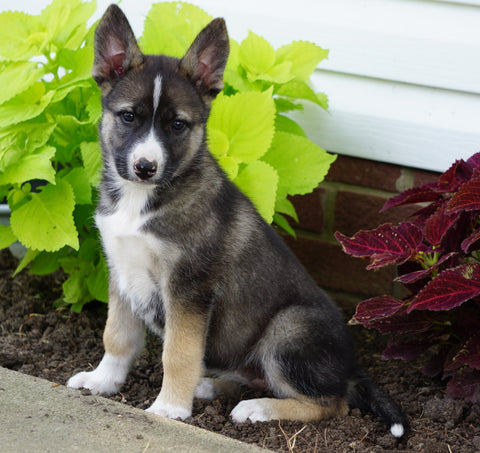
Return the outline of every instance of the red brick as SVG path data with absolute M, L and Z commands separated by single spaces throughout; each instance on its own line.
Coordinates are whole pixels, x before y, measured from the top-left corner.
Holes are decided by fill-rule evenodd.
M 339 245 L 312 239 L 302 238 L 294 239 L 290 237 L 285 237 L 286 242 L 318 284 L 325 289 L 349 293 L 369 297 L 385 294 L 391 294 L 393 289 L 394 267 L 374 271 L 366 271 L 367 261 L 352 257 L 344 253 Z
M 397 191 L 396 186 L 396 182 L 401 176 L 401 167 L 395 165 L 368 160 L 344 156 L 338 156 L 336 161 L 332 165 L 326 179 L 330 181 L 342 182 L 355 185 L 379 189 L 393 192 Z
M 318 188 L 313 191 L 312 193 L 300 196 L 295 196 L 289 197 L 295 208 L 299 219 L 299 223 L 298 226 L 303 229 L 321 233 L 323 230 L 323 222 L 324 218 L 323 211 L 323 200 L 325 196 L 325 190 Z
M 374 229 L 383 223 L 390 222 L 395 224 L 401 221 L 407 220 L 410 215 L 418 209 L 418 207 L 410 206 L 404 206 L 393 208 L 381 213 L 379 212 L 388 198 L 349 191 L 339 191 L 336 196 L 334 230 L 350 236 L 363 229 Z
M 414 170 L 414 187 L 417 187 L 422 185 L 428 183 L 436 182 L 438 179 L 441 173 L 423 170 Z

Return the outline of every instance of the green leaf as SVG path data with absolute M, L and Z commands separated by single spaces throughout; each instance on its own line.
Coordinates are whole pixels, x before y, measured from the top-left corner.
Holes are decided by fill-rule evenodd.
M 251 31 L 249 31 L 248 37 L 241 42 L 239 52 L 240 64 L 246 69 L 248 78 L 251 82 L 257 79 L 258 74 L 266 73 L 271 69 L 275 62 L 275 51 L 268 41 Z
M 102 158 L 99 143 L 97 142 L 82 142 L 80 146 L 81 153 L 84 166 L 85 172 L 89 180 L 92 187 L 96 187 L 99 183 L 101 178 L 101 173 L 103 166 Z
M 276 213 L 275 214 L 273 220 L 275 224 L 282 228 L 284 230 L 289 234 L 295 238 L 296 238 L 296 233 L 295 231 L 288 222 L 283 215 Z
M 276 192 L 279 179 L 276 170 L 266 163 L 261 161 L 255 161 L 246 166 L 233 181 L 245 195 L 249 197 L 262 217 L 270 224 L 273 219 L 276 196 Z
M 38 256 L 34 258 L 32 265 L 29 269 L 29 273 L 36 275 L 46 275 L 54 272 L 58 270 L 60 266 L 59 260 L 65 257 L 67 253 L 68 248 L 63 248 L 56 252 L 51 253 L 47 252 L 41 252 Z
M 10 226 L 2 225 L 0 225 L 0 249 L 3 249 L 8 247 L 17 240 L 17 239 Z
M 12 211 L 16 209 L 29 200 L 29 195 L 31 191 L 31 186 L 28 182 L 20 186 L 14 185 L 7 195 L 8 205 Z
M 293 120 L 283 115 L 278 114 L 275 119 L 275 130 L 278 131 L 288 132 L 289 133 L 306 137 L 305 133 L 301 126 Z
M 237 160 L 229 156 L 223 156 L 217 159 L 219 164 L 230 180 L 234 180 L 237 177 L 239 169 L 239 164 Z
M 284 62 L 274 66 L 264 73 L 258 73 L 253 79 L 251 76 L 247 75 L 250 81 L 252 82 L 256 80 L 262 80 L 273 83 L 278 84 L 283 84 L 288 82 L 294 78 L 290 71 L 291 67 L 291 62 Z
M 92 191 L 90 183 L 89 178 L 84 168 L 80 167 L 76 167 L 64 175 L 59 172 L 59 176 L 70 184 L 73 189 L 75 197 L 75 202 L 79 205 L 92 203 Z
M 13 278 L 14 277 L 18 274 L 30 264 L 41 252 L 37 250 L 34 250 L 28 249 L 25 255 L 19 263 L 13 274 Z
M 322 48 L 312 43 L 303 41 L 296 41 L 284 46 L 283 46 L 276 51 L 276 63 L 291 62 L 291 73 L 300 80 L 306 81 L 311 75 L 320 62 L 324 59 L 328 57 L 329 51 Z
M 98 123 L 102 116 L 102 107 L 100 93 L 98 90 L 94 90 L 86 105 L 86 110 L 89 116 L 91 123 L 96 124 Z
M 318 100 L 318 104 L 323 108 L 328 111 L 329 103 L 328 97 L 325 93 L 319 92 L 316 94 Z
M 0 159 L 3 159 L 3 155 L 9 148 L 16 147 L 17 149 L 21 149 L 27 152 L 32 152 L 46 144 L 50 137 L 56 127 L 56 123 L 50 123 L 30 121 L 29 122 L 25 122 L 0 129 Z
M 228 151 L 230 145 L 229 140 L 226 134 L 220 130 L 210 127 L 207 131 L 207 140 L 209 149 L 212 154 L 216 157 L 221 157 L 226 155 Z
M 79 248 L 78 234 L 74 224 L 73 213 L 75 203 L 73 189 L 66 181 L 59 180 L 56 185 L 49 184 L 39 193 L 32 193 L 30 200 L 11 213 L 11 224 L 13 232 L 26 247 L 37 250 L 55 251 L 67 245 L 75 249 Z
M 261 157 L 269 148 L 274 132 L 275 106 L 270 89 L 262 93 L 258 92 L 250 92 L 238 93 L 233 96 L 219 96 L 212 106 L 212 110 L 208 123 L 208 129 L 220 131 L 226 136 L 229 142 L 228 155 L 245 163 L 254 161 Z
M 0 60 L 16 61 L 27 60 L 36 55 L 41 54 L 41 49 L 46 37 L 39 17 L 19 12 L 12 12 L 8 11 L 0 13 Z
M 45 73 L 44 68 L 38 67 L 37 63 L 26 61 L 16 62 L 8 64 L 0 73 L 0 86 L 9 88 L 0 90 L 0 104 L 1 104 L 24 91 L 30 87 L 42 77 Z
M 285 98 L 276 97 L 275 100 L 275 105 L 278 113 L 288 112 L 294 110 L 303 110 L 304 108 L 302 104 L 300 103 L 295 103 Z
M 43 112 L 56 92 L 52 91 L 46 93 L 43 84 L 39 82 L 37 82 L 23 92 L 6 102 L 0 106 L 0 124 L 5 127 L 24 121 L 29 120 L 39 115 Z
M 93 273 L 87 277 L 87 286 L 91 295 L 97 300 L 103 302 L 108 302 L 109 289 L 108 282 L 108 267 L 105 258 L 100 254 L 100 260 Z
M 279 193 L 292 195 L 309 193 L 316 188 L 326 175 L 330 166 L 336 160 L 336 155 L 329 154 L 322 149 L 317 145 L 305 138 L 300 136 L 283 132 L 277 132 L 273 140 L 272 145 L 267 153 L 262 159 L 277 170 L 279 178 Z
M 78 0 L 53 0 L 42 12 L 40 16 L 40 20 L 46 32 L 46 40 L 53 43 L 59 50 L 64 48 L 74 50 L 78 48 L 84 40 L 87 31 L 86 24 L 88 20 L 96 11 L 96 1 L 86 2 Z
M 79 85 L 78 82 L 87 80 L 91 83 L 91 68 L 93 64 L 93 59 L 94 53 L 93 46 L 85 46 L 81 48 L 73 50 L 67 49 L 61 49 L 58 53 L 56 63 L 68 71 L 68 73 L 61 78 L 58 86 L 56 87 L 57 91 L 62 87 L 74 85 Z
M 74 304 L 81 304 L 79 308 L 85 303 L 93 299 L 88 288 L 87 280 L 90 275 L 95 272 L 95 268 L 92 262 L 80 259 L 76 257 L 68 257 L 60 260 L 61 265 L 64 271 L 69 274 L 69 278 L 63 283 L 62 287 L 64 294 L 64 299 L 67 303 Z
M 295 80 L 293 80 L 279 87 L 275 90 L 275 94 L 283 96 L 286 96 L 297 99 L 304 99 L 312 102 L 318 105 L 323 108 L 328 107 L 328 100 L 326 103 L 326 95 L 322 95 L 320 98 L 320 94 L 315 93 L 306 82 Z
M 291 202 L 286 198 L 277 198 L 275 206 L 275 211 L 279 213 L 285 214 L 289 216 L 295 220 L 298 224 L 299 221 L 295 208 Z
M 55 171 L 52 165 L 51 160 L 55 153 L 55 148 L 48 146 L 44 146 L 31 154 L 22 153 L 20 150 L 14 148 L 7 151 L 0 162 L 0 185 L 13 184 L 20 184 L 27 181 L 35 179 L 44 180 L 55 183 Z
M 183 57 L 191 44 L 200 31 L 212 20 L 212 17 L 200 8 L 191 4 L 180 2 L 164 2 L 154 4 L 146 17 L 143 35 L 139 41 L 144 53 L 163 54 L 179 58 Z

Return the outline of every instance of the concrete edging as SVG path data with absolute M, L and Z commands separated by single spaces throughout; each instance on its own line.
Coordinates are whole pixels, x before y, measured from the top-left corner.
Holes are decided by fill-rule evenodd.
M 83 396 L 80 391 L 0 367 L 0 449 L 2 453 L 35 451 L 42 452 L 76 452 L 135 452 L 250 453 L 258 453 L 268 451 L 255 446 L 247 444 L 177 421 L 166 419 L 96 395 Z

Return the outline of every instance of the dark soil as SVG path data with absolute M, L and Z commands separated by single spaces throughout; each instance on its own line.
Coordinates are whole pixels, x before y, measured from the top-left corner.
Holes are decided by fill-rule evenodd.
M 357 341 L 357 353 L 359 360 L 370 372 L 381 386 L 400 404 L 409 420 L 409 430 L 398 442 L 377 419 L 354 408 L 347 417 L 312 423 L 277 421 L 265 423 L 238 425 L 232 423 L 229 414 L 237 401 L 225 397 L 213 401 L 195 400 L 193 414 L 187 423 L 275 451 L 288 452 L 388 452 L 467 453 L 480 452 L 480 409 L 478 405 L 448 398 L 440 381 L 429 379 L 422 375 L 420 364 L 413 362 L 390 361 L 382 362 L 379 355 L 386 340 L 362 328 L 352 331 Z M 1 252 L 0 260 L 0 366 L 63 384 L 76 371 L 92 369 L 103 355 L 102 334 L 106 316 L 105 306 L 92 304 L 80 314 L 74 314 L 66 308 L 54 308 L 54 304 L 61 296 L 61 283 L 64 278 L 60 274 L 40 277 L 22 273 L 12 280 L 11 275 L 16 263 L 7 252 Z M 120 394 L 112 398 L 144 410 L 152 403 L 160 390 L 162 380 L 161 345 L 157 338 L 149 335 L 146 347 Z M 242 398 L 252 397 L 253 393 L 246 391 Z

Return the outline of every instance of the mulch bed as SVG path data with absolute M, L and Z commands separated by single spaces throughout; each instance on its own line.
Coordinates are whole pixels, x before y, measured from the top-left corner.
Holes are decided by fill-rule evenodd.
M 232 423 L 229 413 L 238 401 L 221 397 L 213 401 L 195 400 L 193 415 L 186 423 L 278 452 L 380 452 L 471 453 L 480 451 L 480 407 L 465 401 L 453 400 L 446 396 L 442 382 L 425 377 L 421 372 L 421 365 L 415 362 L 381 361 L 380 355 L 386 339 L 360 327 L 352 330 L 357 342 L 357 355 L 361 364 L 367 368 L 377 381 L 401 406 L 409 421 L 408 433 L 400 440 L 396 440 L 376 418 L 355 409 L 346 417 L 312 423 L 277 421 L 264 423 L 237 425 Z M 74 314 L 67 308 L 55 308 L 55 304 L 61 297 L 62 273 L 41 277 L 23 272 L 12 280 L 11 276 L 17 262 L 5 251 L 0 253 L 0 366 L 63 384 L 77 371 L 91 369 L 98 363 L 103 354 L 102 335 L 106 317 L 105 304 L 89 304 L 81 314 Z M 121 393 L 111 398 L 144 410 L 154 401 L 160 389 L 162 380 L 161 353 L 161 341 L 149 334 L 146 346 Z M 247 389 L 242 399 L 256 396 Z

